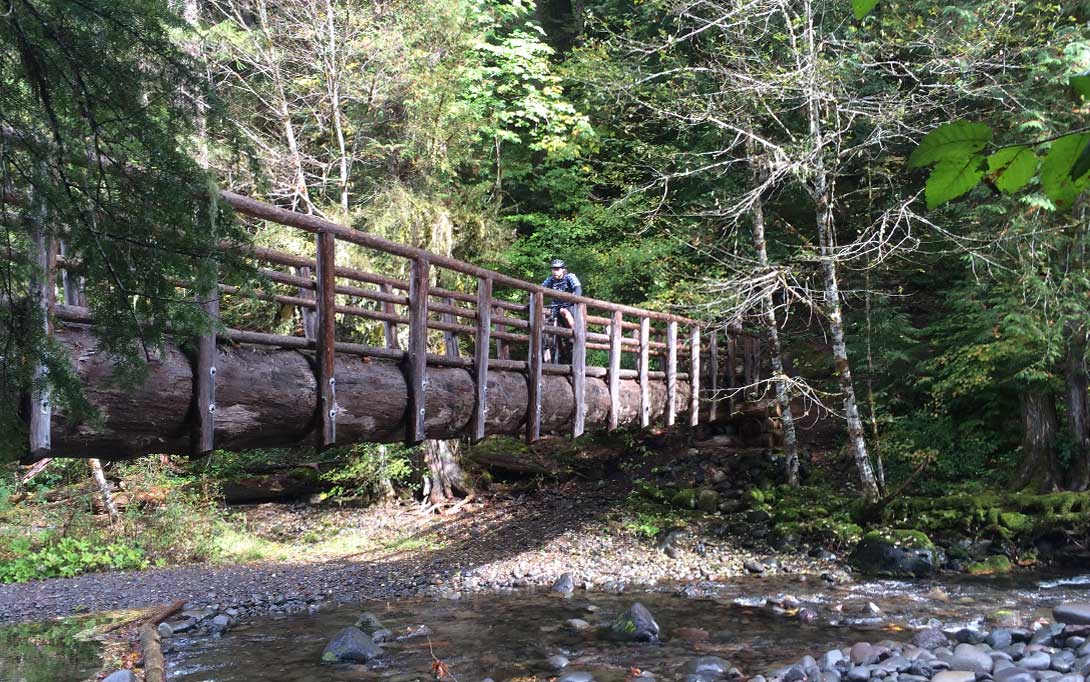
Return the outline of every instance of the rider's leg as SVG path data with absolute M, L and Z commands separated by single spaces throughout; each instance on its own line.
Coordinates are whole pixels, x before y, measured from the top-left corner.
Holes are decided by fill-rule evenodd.
M 574 318 L 569 308 L 561 308 L 560 312 L 563 316 L 566 322 L 569 329 L 574 329 L 575 327 Z

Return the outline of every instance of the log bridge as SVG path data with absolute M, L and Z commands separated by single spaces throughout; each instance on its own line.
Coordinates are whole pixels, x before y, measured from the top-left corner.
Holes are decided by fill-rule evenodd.
M 78 423 L 50 404 L 48 393 L 29 393 L 30 460 L 46 457 L 130 458 L 156 453 L 203 455 L 217 448 L 233 450 L 294 445 L 313 439 L 319 449 L 357 442 L 389 442 L 521 434 L 531 442 L 548 433 L 578 436 L 591 429 L 660 423 L 669 428 L 682 419 L 693 426 L 733 411 L 736 386 L 754 384 L 759 377 L 759 339 L 731 330 L 720 347 L 718 330 L 706 330 L 694 319 L 550 290 L 500 273 L 226 191 L 221 198 L 246 219 L 272 222 L 313 235 L 313 258 L 256 246 L 244 247 L 265 283 L 260 291 L 221 284 L 213 291 L 195 293 L 199 304 L 217 322 L 208 336 L 170 344 L 150 362 L 150 375 L 139 388 L 122 388 L 111 382 L 112 363 L 94 350 L 93 321 L 76 286 L 79 259 L 39 243 L 45 278 L 37 284 L 53 337 L 67 349 L 89 400 L 102 414 L 95 423 Z M 225 297 L 246 297 L 299 310 L 303 322 L 292 336 L 228 327 L 219 317 Z M 337 263 L 342 247 L 390 262 L 407 261 L 407 280 L 363 271 Z M 572 340 L 571 364 L 545 363 L 542 340 L 552 333 Z M 555 327 L 545 322 L 546 297 L 573 304 L 575 329 Z M 588 349 L 607 361 L 606 367 L 587 364 Z M 363 318 L 375 333 L 363 335 L 351 318 Z M 57 269 L 65 302 L 57 302 L 58 280 Z M 463 286 L 446 288 L 437 285 L 452 280 Z M 359 342 L 381 338 L 382 344 Z

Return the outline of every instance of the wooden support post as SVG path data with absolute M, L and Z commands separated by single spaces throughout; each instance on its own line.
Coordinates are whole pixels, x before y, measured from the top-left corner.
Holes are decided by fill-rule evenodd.
M 459 357 L 458 338 L 456 332 L 445 330 L 443 332 L 445 355 L 451 357 L 455 358 Z M 458 322 L 454 315 L 450 313 L 443 313 L 441 319 L 445 322 L 454 324 Z M 446 297 L 444 300 L 445 305 L 450 306 L 454 306 L 454 300 L 450 297 Z
M 677 404 L 677 341 L 678 325 L 676 321 L 667 321 L 667 365 L 666 369 L 667 401 L 665 418 L 667 426 L 673 426 L 676 420 Z
M 542 306 L 542 296 L 534 291 L 529 293 L 529 332 L 528 355 L 528 408 L 526 422 L 526 441 L 533 442 L 540 438 L 542 399 L 542 378 L 543 350 L 542 337 L 544 322 L 544 310 Z
M 195 403 L 196 426 L 191 450 L 192 456 L 198 457 L 211 453 L 214 448 L 216 377 L 217 370 L 216 363 L 217 354 L 216 341 L 217 326 L 220 314 L 219 288 L 213 284 L 212 289 L 197 295 L 199 303 L 211 326 L 209 330 L 198 338 L 195 373 Z
M 618 428 L 620 419 L 620 378 L 622 326 L 622 312 L 614 311 L 611 318 L 610 333 L 609 367 L 608 384 L 610 400 L 610 411 L 608 427 L 611 431 Z
M 585 385 L 586 363 L 586 327 L 587 309 L 585 303 L 577 303 L 571 308 L 574 318 L 572 360 L 572 385 L 574 400 L 574 408 L 572 438 L 577 438 L 585 432 Z
M 318 386 L 319 431 L 317 437 L 318 448 L 322 449 L 334 445 L 336 438 L 336 418 L 337 412 L 335 374 L 335 309 L 336 305 L 335 286 L 335 236 L 327 232 L 319 232 L 316 237 L 317 251 L 317 301 L 318 315 L 316 347 Z
M 29 296 L 31 304 L 37 309 L 44 334 L 48 337 L 52 334 L 52 317 L 55 294 L 54 269 L 55 261 L 47 235 L 48 210 L 41 192 L 33 191 L 27 216 L 35 263 L 29 279 Z M 37 460 L 49 457 L 51 449 L 51 423 L 52 409 L 47 370 L 44 364 L 37 364 L 33 370 L 31 391 L 29 449 L 31 458 Z M 44 171 L 39 179 L 46 181 Z
M 399 346 L 397 338 L 397 324 L 387 320 L 383 322 L 385 342 L 386 348 L 397 349 Z M 388 301 L 384 301 L 381 305 L 382 312 L 392 315 L 395 314 L 394 304 Z M 393 292 L 392 286 L 385 283 L 380 285 L 380 290 L 384 293 L 389 294 Z
M 692 325 L 691 330 L 690 353 L 690 426 L 694 427 L 699 424 L 700 363 L 701 337 L 699 325 Z
M 649 364 L 650 360 L 649 348 L 650 338 L 650 319 L 643 316 L 640 320 L 639 337 L 639 375 L 640 397 L 640 419 L 641 427 L 646 428 L 650 425 L 650 415 L 651 411 L 650 398 Z
M 711 398 L 709 408 L 709 422 L 714 422 L 717 417 L 717 411 L 719 398 L 718 393 L 718 355 L 717 340 L 718 332 L 714 327 L 711 331 L 709 339 L 709 385 Z
M 409 288 L 409 314 L 410 322 L 408 352 L 406 356 L 408 363 L 408 418 L 406 426 L 406 443 L 417 444 L 425 440 L 425 397 L 427 384 L 426 367 L 429 273 L 430 264 L 426 257 L 419 256 L 411 260 Z
M 491 313 L 492 279 L 481 277 L 478 281 L 477 320 L 474 361 L 475 407 L 471 437 L 475 442 L 485 438 L 488 390 L 487 384 L 491 329 Z

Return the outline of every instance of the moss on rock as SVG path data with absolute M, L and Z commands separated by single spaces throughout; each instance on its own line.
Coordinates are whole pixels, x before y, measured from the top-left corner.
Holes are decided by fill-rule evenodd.
M 1013 567 L 1007 556 L 997 555 L 988 558 L 982 561 L 970 563 L 967 567 L 967 571 L 973 575 L 988 575 L 1009 573 Z

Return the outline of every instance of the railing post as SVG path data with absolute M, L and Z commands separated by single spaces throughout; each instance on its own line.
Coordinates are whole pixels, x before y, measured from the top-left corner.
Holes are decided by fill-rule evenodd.
M 35 267 L 29 278 L 29 294 L 32 305 L 36 307 L 41 318 L 42 330 L 47 337 L 52 334 L 52 319 L 55 290 L 52 251 L 46 235 L 48 210 L 41 192 L 34 190 L 31 195 L 31 201 L 27 215 L 30 222 L 30 235 L 34 251 Z M 31 457 L 36 460 L 49 457 L 51 449 L 51 419 L 52 413 L 51 396 L 48 384 L 47 370 L 44 364 L 37 364 L 33 372 L 33 382 L 31 388 L 29 447 Z M 43 172 L 39 179 L 44 182 L 46 178 Z
M 218 322 L 220 313 L 220 302 L 218 286 L 214 280 L 211 289 L 197 294 L 197 298 L 203 311 L 213 326 L 209 331 L 201 335 L 198 341 L 196 360 L 196 386 L 195 390 L 196 404 L 196 427 L 192 450 L 193 456 L 203 456 L 213 451 L 214 445 L 216 378 L 216 331 L 215 326 Z
M 641 427 L 646 428 L 650 425 L 651 408 L 649 372 L 650 356 L 649 350 L 650 336 L 650 319 L 646 317 L 641 317 L 639 332 L 639 374 L 640 396 L 640 419 Z
M 303 327 L 304 337 L 308 339 L 316 339 L 317 335 L 318 314 L 316 308 L 299 307 Z M 303 299 L 312 300 L 316 299 L 316 291 L 299 286 L 298 291 L 298 296 Z M 304 266 L 294 268 L 296 276 L 311 279 L 311 272 L 309 267 Z
M 676 420 L 677 402 L 677 393 L 676 389 L 677 379 L 677 342 L 678 326 L 677 321 L 667 321 L 667 365 L 666 369 L 667 401 L 665 418 L 667 426 L 673 426 Z
M 496 338 L 497 359 L 510 360 L 510 349 L 509 345 L 505 339 Z M 492 311 L 496 315 L 504 315 L 504 309 L 497 307 Z M 498 330 L 503 332 L 506 328 L 506 325 L 501 324 L 497 324 Z
M 699 410 L 701 334 L 699 326 L 692 324 L 690 347 L 691 356 L 690 363 L 690 426 L 696 427 L 699 423 Z
M 613 311 L 611 318 L 610 333 L 609 366 L 609 383 L 610 411 L 608 428 L 612 431 L 618 428 L 620 416 L 620 377 L 622 326 L 623 317 L 621 311 Z
M 386 348 L 397 349 L 399 345 L 397 338 L 397 329 L 396 324 L 388 320 L 384 320 L 383 324 L 385 344 Z M 395 314 L 395 308 L 393 303 L 388 301 L 382 301 L 381 306 L 382 312 L 392 315 Z M 392 293 L 392 287 L 385 283 L 380 285 L 380 291 L 387 294 Z
M 320 431 L 318 435 L 318 445 L 319 449 L 331 446 L 336 442 L 336 417 L 337 413 L 335 371 L 335 251 L 336 239 L 334 235 L 326 232 L 318 232 L 317 237 L 317 270 L 316 274 L 318 318 L 316 342 L 318 374 L 318 404 Z
M 426 355 L 429 278 L 429 262 L 425 256 L 419 256 L 411 260 L 409 290 L 409 315 L 410 321 L 408 359 L 408 373 L 409 409 L 406 430 L 406 441 L 410 444 L 417 444 L 425 440 L 425 401 L 427 381 L 426 376 Z
M 573 427 L 572 432 L 573 438 L 577 438 L 585 432 L 585 384 L 586 362 L 586 328 L 587 308 L 585 303 L 578 303 L 573 306 L 572 310 L 574 317 L 572 359 L 572 385 L 574 401 Z
M 717 341 L 718 331 L 716 328 L 712 328 L 709 339 L 709 381 L 711 397 L 709 408 L 709 422 L 713 422 L 717 419 L 718 395 L 718 356 Z
M 544 321 L 544 313 L 541 294 L 535 292 L 529 292 L 529 332 L 528 355 L 528 408 L 526 422 L 526 438 L 528 442 L 534 442 L 540 438 L 540 434 L 542 399 L 542 355 L 543 351 L 542 336 Z
M 458 345 L 457 333 L 449 330 L 443 330 L 445 356 L 455 358 L 460 356 Z M 452 313 L 444 313 L 441 318 L 444 322 L 453 323 L 458 322 Z M 445 296 L 444 301 L 445 305 L 449 307 L 454 305 L 453 299 Z
M 475 394 L 475 408 L 471 437 L 475 442 L 485 438 L 488 392 L 488 366 L 490 345 L 492 282 L 491 278 L 482 278 L 478 280 L 477 305 L 477 321 L 474 360 Z

